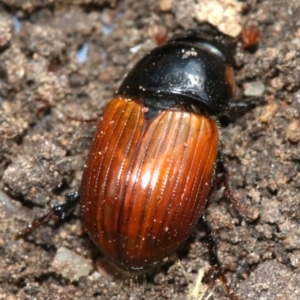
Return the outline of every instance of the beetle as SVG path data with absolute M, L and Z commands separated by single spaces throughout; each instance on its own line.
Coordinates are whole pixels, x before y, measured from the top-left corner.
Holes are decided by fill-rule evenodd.
M 215 38 L 209 38 L 196 32 L 187 32 L 150 51 L 132 69 L 121 84 L 116 96 L 106 106 L 96 130 L 84 170 L 79 194 L 82 223 L 92 240 L 110 261 L 125 271 L 142 271 L 150 269 L 175 253 L 188 237 L 203 213 L 212 183 L 217 162 L 219 158 L 220 143 L 218 129 L 218 117 L 228 112 L 235 87 L 231 56 L 223 43 Z
M 94 136 L 83 174 L 80 191 L 67 194 L 65 203 L 52 206 L 51 211 L 30 223 L 26 228 L 17 234 L 16 238 L 20 237 L 46 222 L 54 215 L 62 219 L 72 212 L 79 199 L 82 222 L 90 237 L 107 258 L 121 270 L 135 273 L 148 271 L 175 253 L 186 240 L 201 217 L 207 232 L 211 265 L 215 267 L 216 276 L 221 278 L 229 292 L 227 281 L 222 272 L 216 251 L 217 246 L 203 213 L 211 187 L 216 180 L 223 183 L 226 192 L 238 211 L 241 207 L 230 188 L 226 169 L 223 163 L 221 142 L 219 138 L 219 118 L 229 113 L 235 88 L 233 69 L 233 53 L 221 39 L 194 30 L 193 29 L 171 39 L 165 44 L 154 49 L 145 55 L 132 69 L 121 84 L 116 96 L 105 107 Z

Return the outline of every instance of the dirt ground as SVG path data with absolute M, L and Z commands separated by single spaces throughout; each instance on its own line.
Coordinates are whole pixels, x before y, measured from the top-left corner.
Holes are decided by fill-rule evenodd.
M 84 163 L 96 125 L 72 121 L 70 117 L 88 119 L 95 118 L 114 93 L 122 79 L 136 61 L 149 50 L 156 46 L 148 29 L 160 24 L 166 27 L 169 36 L 188 28 L 202 26 L 194 4 L 205 5 L 206 1 L 180 0 L 146 0 L 100 1 L 1 0 L 0 5 L 0 269 L 0 299 L 201 299 L 201 292 L 206 288 L 196 281 L 209 263 L 203 230 L 199 227 L 177 255 L 179 259 L 169 263 L 153 273 L 150 278 L 131 283 L 123 279 L 114 279 L 104 266 L 105 261 L 81 227 L 78 209 L 62 224 L 51 223 L 41 227 L 23 239 L 14 240 L 13 236 L 32 219 L 46 212 L 49 204 L 64 202 L 64 193 L 78 190 Z M 221 190 L 214 191 L 210 197 L 206 213 L 219 244 L 218 251 L 227 277 L 236 293 L 243 299 L 287 300 L 300 299 L 300 51 L 300 0 L 249 0 L 238 2 L 241 6 L 230 25 L 238 19 L 241 25 L 254 24 L 260 28 L 261 36 L 257 50 L 251 52 L 238 48 L 236 55 L 236 71 L 237 92 L 235 101 L 256 102 L 256 107 L 238 116 L 221 129 L 226 163 L 230 174 L 230 183 L 238 198 L 250 208 L 246 216 L 241 219 Z M 210 299 L 229 299 L 218 284 L 206 290 L 213 293 Z

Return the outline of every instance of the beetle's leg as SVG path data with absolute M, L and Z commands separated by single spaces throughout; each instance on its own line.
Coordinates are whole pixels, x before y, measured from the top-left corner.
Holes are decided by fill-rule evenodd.
M 99 120 L 100 115 L 99 113 L 98 117 L 94 118 L 86 119 L 81 118 L 77 118 L 69 116 L 67 116 L 67 120 L 68 118 L 69 120 L 78 122 L 86 124 L 90 123 L 94 123 L 94 124 L 98 122 Z
M 265 99 L 261 97 L 256 97 L 252 96 L 254 97 L 249 97 L 244 101 L 234 102 L 230 103 L 230 106 L 229 111 L 230 109 L 230 114 L 233 113 L 241 114 L 241 112 L 243 113 L 247 112 L 252 109 L 256 107 L 265 105 L 267 103 Z
M 232 123 L 236 120 L 242 118 L 240 117 L 244 115 L 247 113 L 257 107 L 266 105 L 267 103 L 266 99 L 258 96 L 259 97 L 249 97 L 243 101 L 232 101 L 229 106 L 228 111 L 228 113 L 219 117 L 219 120 L 222 125 L 223 126 L 227 124 Z
M 65 195 L 66 199 L 67 200 L 63 203 L 55 205 L 54 204 L 51 208 L 54 213 L 60 220 L 64 220 L 66 216 L 67 216 L 72 212 L 73 212 L 79 200 L 79 193 L 77 192 L 70 192 Z
M 217 242 L 213 235 L 212 230 L 212 228 L 210 224 L 207 220 L 204 214 L 201 217 L 201 221 L 203 226 L 206 233 L 206 237 L 209 249 L 209 261 L 211 266 L 216 266 L 221 267 L 221 264 L 217 254 Z
M 79 195 L 78 192 L 71 192 L 73 193 L 68 193 L 65 195 L 66 199 L 66 201 L 60 204 L 54 205 L 52 205 L 50 211 L 40 217 L 35 219 L 24 228 L 15 235 L 15 239 L 21 238 L 23 236 L 31 232 L 41 225 L 45 223 L 50 221 L 50 220 L 53 216 L 57 216 L 60 220 L 63 220 L 67 216 L 74 210 L 79 199 Z
M 240 213 L 246 210 L 246 207 L 235 197 L 233 192 L 230 186 L 228 179 L 229 176 L 226 168 L 223 161 L 223 153 L 219 149 L 218 155 L 218 159 L 216 165 L 216 174 L 213 181 L 213 185 L 217 185 L 222 184 L 225 190 L 227 196 L 231 201 L 237 211 Z
M 230 298 L 232 300 L 240 300 L 240 299 L 232 290 L 224 273 L 224 271 L 221 265 L 221 263 L 218 257 L 217 250 L 217 242 L 213 235 L 212 228 L 211 226 L 204 215 L 202 215 L 201 219 L 202 225 L 206 231 L 207 245 L 208 243 L 209 253 L 210 269 L 207 275 L 208 282 L 213 282 L 218 279 L 220 279 L 223 285 L 226 292 Z

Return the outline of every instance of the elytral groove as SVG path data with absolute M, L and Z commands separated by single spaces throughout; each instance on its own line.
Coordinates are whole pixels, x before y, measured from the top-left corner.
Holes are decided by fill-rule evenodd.
M 196 159 L 199 149 L 199 144 L 200 142 L 198 137 L 197 140 L 196 146 L 194 150 L 193 156 L 191 160 L 191 166 L 194 166 L 196 163 Z M 184 187 L 183 191 L 183 195 L 185 195 L 188 188 L 187 187 L 190 180 L 192 171 L 192 167 L 190 168 L 189 169 L 188 175 L 186 178 Z M 181 206 L 178 206 L 175 213 L 172 221 L 171 224 L 178 222 L 182 222 L 183 219 L 184 221 L 184 214 L 180 219 L 182 220 L 177 220 L 177 217 L 180 212 L 180 210 Z M 189 193 L 190 195 L 190 197 L 188 199 L 184 199 L 181 195 L 181 202 L 187 200 L 188 202 L 191 200 L 191 194 L 193 193 Z M 201 117 L 201 126 L 199 130 L 197 135 L 200 136 L 202 125 L 203 120 Z M 192 127 L 192 123 L 190 123 L 191 128 Z M 189 137 L 192 138 L 193 138 L 193 136 Z M 184 206 L 187 207 L 187 206 L 188 205 Z M 188 147 L 190 146 L 189 144 Z
M 154 128 L 152 137 L 149 141 L 149 149 L 151 146 L 151 144 L 157 145 L 157 157 L 155 160 L 154 169 L 152 173 L 151 179 L 149 179 L 150 185 L 147 187 L 148 191 L 146 196 L 145 194 L 145 201 L 143 211 L 140 220 L 142 221 L 139 223 L 143 224 L 139 229 L 138 235 L 137 235 L 139 247 L 137 247 L 139 253 L 146 248 L 142 246 L 145 242 L 139 238 L 141 236 L 146 237 L 147 226 L 151 226 L 147 221 L 146 217 L 150 215 L 149 211 L 149 207 L 152 193 L 154 188 L 157 188 L 153 184 L 153 178 L 157 173 L 159 169 L 159 165 L 161 161 L 164 151 L 166 143 L 168 142 L 166 138 L 167 134 L 170 130 L 170 120 L 172 119 L 172 115 L 168 116 L 168 120 L 165 122 L 166 126 L 163 126 L 163 131 L 161 134 L 161 127 L 158 126 L 163 118 L 164 112 L 156 120 L 157 123 Z M 157 133 L 159 134 L 160 140 L 157 144 L 157 140 L 153 140 L 153 136 L 157 139 Z M 151 159 L 149 156 L 146 160 L 147 161 Z M 153 205 L 153 200 L 152 203 Z
M 170 117 L 165 122 L 164 130 L 163 134 L 159 134 L 159 139 L 165 142 L 160 144 L 158 154 L 158 159 L 156 160 L 155 169 L 152 175 L 150 186 L 147 197 L 147 204 L 144 213 L 145 219 L 142 231 L 141 236 L 151 236 L 154 240 L 152 245 L 157 245 L 161 237 L 158 233 L 157 227 L 161 225 L 155 223 L 160 219 L 157 215 L 157 211 L 158 205 L 161 205 L 160 208 L 163 209 L 164 207 L 160 204 L 165 202 L 167 200 L 163 197 L 165 192 L 166 188 L 167 181 L 169 180 L 169 176 L 171 165 L 174 160 L 174 150 L 178 142 L 178 138 L 183 119 L 183 115 L 180 111 L 180 122 L 177 122 L 178 117 L 176 116 L 179 112 L 174 113 L 170 111 L 166 113 L 162 112 L 161 119 L 164 120 L 166 115 L 170 113 Z M 155 178 L 160 174 L 164 174 L 162 178 Z M 166 171 L 162 168 L 167 164 L 166 160 L 168 160 Z M 139 252 L 141 252 L 143 247 L 142 248 L 140 244 Z M 152 208 L 145 214 L 146 210 L 148 210 L 148 207 Z
M 128 156 L 130 151 L 133 147 L 137 147 L 133 143 L 137 130 L 139 126 L 140 116 L 142 112 L 139 108 L 137 117 L 135 118 L 136 122 L 129 143 L 128 150 L 127 150 L 122 163 L 122 167 L 120 169 L 119 175 L 118 182 L 122 179 L 121 172 L 123 172 L 125 163 L 128 159 Z M 122 260 L 122 257 L 121 257 L 123 253 L 122 248 L 123 239 L 121 238 L 122 236 L 121 228 L 122 224 L 121 222 L 122 218 L 122 214 L 124 210 L 124 205 L 125 201 L 118 201 L 122 202 L 120 204 L 118 213 L 116 215 L 117 227 L 117 232 L 119 237 L 117 246 L 120 257 Z M 127 186 L 127 182 L 126 178 L 129 176 L 130 172 L 130 167 L 133 163 L 130 161 L 128 162 L 129 166 L 125 177 L 125 181 L 122 186 L 123 187 L 119 189 L 119 196 L 118 194 L 119 199 L 125 199 L 126 192 Z M 134 158 L 134 155 L 132 155 L 131 160 Z M 138 140 L 140 137 L 139 135 Z M 119 186 L 121 186 L 120 183 Z
M 162 210 L 167 210 L 168 207 L 160 203 L 167 203 L 172 206 L 173 201 L 178 185 L 178 175 L 182 167 L 182 160 L 184 157 L 185 147 L 183 152 L 178 153 L 179 157 L 175 157 L 178 151 L 176 152 L 178 148 L 180 149 L 183 131 L 186 120 L 186 114 L 183 112 L 181 112 L 179 117 L 175 117 L 179 114 L 179 111 L 171 114 L 178 125 L 176 128 L 172 129 L 172 136 L 174 143 L 170 142 L 170 144 L 166 150 L 166 152 L 170 152 L 170 158 L 167 164 L 167 169 L 163 179 L 162 180 L 162 184 L 157 186 L 160 190 L 159 197 L 160 201 L 157 200 L 156 203 L 155 210 L 153 214 L 153 220 L 160 220 L 169 219 L 164 212 L 164 216 L 162 216 Z M 155 245 L 156 244 L 158 247 L 158 243 L 165 238 L 166 233 L 165 226 L 161 225 L 165 222 L 161 221 L 161 224 L 156 224 L 156 227 L 150 228 L 149 232 L 150 236 L 154 236 L 155 231 L 161 234 L 157 236 Z M 173 191 L 169 191 L 169 185 L 174 186 Z M 171 193 L 172 197 L 170 199 L 165 198 Z M 163 230 L 156 230 L 158 226 Z M 177 172 L 170 172 L 175 170 L 180 170 Z M 160 204 L 160 212 L 158 210 Z M 175 187 L 172 183 L 175 182 Z M 179 121 L 176 120 L 179 119 Z
M 136 145 L 135 144 L 136 149 L 136 153 L 132 157 L 128 174 L 129 181 L 126 184 L 122 206 L 127 206 L 126 213 L 120 216 L 120 225 L 125 233 L 130 231 L 130 227 L 133 221 L 135 222 L 133 215 L 133 207 L 136 211 L 136 206 L 139 205 L 136 201 L 142 200 L 137 198 L 137 190 L 139 186 L 140 182 L 141 169 L 144 164 L 146 158 L 151 144 L 146 144 L 143 148 L 143 153 L 142 157 L 139 157 L 140 152 L 139 151 L 144 140 L 145 135 L 151 140 L 156 128 L 157 124 L 152 128 L 152 132 L 147 131 L 146 127 L 152 122 L 144 124 L 145 128 L 141 132 L 141 134 Z M 128 240 L 122 240 L 122 245 L 124 242 L 124 247 L 128 249 Z M 136 241 L 139 237 L 138 232 L 135 237 Z M 132 178 L 134 178 L 134 182 L 132 182 Z
M 191 117 L 189 116 L 189 123 L 184 126 L 188 128 L 187 134 L 185 138 L 184 145 L 184 151 L 183 151 L 181 159 L 177 159 L 180 164 L 179 170 L 175 181 L 174 188 L 172 193 L 172 197 L 170 198 L 168 206 L 166 210 L 166 215 L 165 215 L 163 224 L 162 228 L 164 231 L 164 236 L 162 236 L 162 239 L 166 239 L 167 240 L 172 238 L 168 233 L 168 228 L 172 223 L 173 217 L 175 220 L 176 211 L 178 210 L 175 210 L 173 214 L 172 209 L 172 207 L 176 204 L 175 201 L 179 187 L 180 184 L 183 178 L 182 179 L 185 158 L 188 148 L 188 139 L 190 135 L 191 131 Z M 167 233 L 168 234 L 168 238 L 166 238 Z M 187 177 L 186 180 L 188 180 Z
M 97 204 L 93 202 L 91 198 L 94 200 L 95 194 L 94 192 L 92 197 L 91 195 L 90 197 L 91 187 L 91 182 L 93 178 L 93 173 L 95 169 L 95 167 L 94 166 L 97 160 L 97 155 L 96 157 L 95 153 L 97 154 L 101 148 L 102 147 L 102 143 L 103 141 L 104 143 L 104 139 L 99 139 L 99 136 L 93 138 L 92 147 L 95 140 L 100 141 L 98 140 L 102 141 L 99 143 L 97 143 L 97 149 L 96 151 L 92 151 L 90 152 L 94 154 L 93 159 L 89 166 L 89 172 L 91 173 L 89 177 L 88 178 L 87 186 L 84 190 L 84 192 L 88 193 L 85 196 L 86 199 L 91 199 L 91 200 L 94 204 Z M 111 114 L 111 119 L 115 119 L 114 118 L 117 112 L 115 109 L 113 114 L 111 113 L 113 106 L 108 104 L 107 108 L 108 110 L 107 114 L 110 116 Z M 102 126 L 103 122 L 100 123 L 102 124 L 98 124 L 96 132 L 98 133 L 101 126 Z M 105 128 L 105 132 L 109 126 L 109 122 L 108 122 L 103 125 L 107 125 Z M 103 162 L 103 157 L 102 160 Z
M 90 202 L 89 209 L 97 212 L 95 215 L 95 222 L 90 226 L 94 227 L 93 233 L 97 233 L 97 236 L 92 236 L 92 239 L 99 239 L 99 232 L 98 230 L 100 222 L 100 212 L 102 206 L 98 204 L 98 199 L 101 199 L 96 188 L 98 183 L 99 171 L 102 167 L 104 159 L 105 153 L 102 153 L 100 163 L 99 165 L 99 158 L 98 156 L 100 149 L 106 149 L 110 141 L 110 137 L 107 142 L 104 137 L 106 137 L 105 133 L 108 129 L 110 125 L 110 122 L 101 122 L 97 129 L 97 133 L 103 134 L 103 138 L 99 138 L 99 136 L 95 137 L 92 143 L 92 147 L 97 148 L 89 153 L 93 153 L 93 156 L 91 157 L 92 161 L 89 165 L 89 169 L 85 170 L 90 174 L 87 175 L 88 179 L 87 187 L 84 187 L 84 192 L 88 193 L 83 197 Z M 106 116 L 109 116 L 109 120 L 113 120 L 119 112 L 120 108 L 114 109 L 114 105 L 110 105 L 113 103 L 108 103 L 108 109 L 106 112 Z M 95 189 L 95 190 L 91 188 L 92 185 Z M 103 145 L 106 141 L 106 146 Z M 100 128 L 103 126 L 105 128 Z M 89 220 L 86 221 L 89 222 Z
M 190 206 L 186 204 L 184 214 L 184 218 L 191 220 L 192 220 L 191 215 L 195 213 L 195 206 L 200 203 L 196 200 L 200 200 L 201 198 L 197 191 L 201 190 L 202 186 L 202 180 L 205 174 L 204 175 L 203 165 L 202 165 L 204 156 L 205 157 L 207 157 L 206 153 L 207 141 L 204 146 L 204 148 L 202 144 L 201 147 L 201 151 L 198 152 L 202 154 L 201 155 L 200 158 L 196 165 L 197 165 L 197 170 L 192 187 L 191 194 L 196 198 L 194 199 L 190 198 L 188 202 L 190 205 L 190 201 L 192 206 L 193 207 L 188 207 Z M 199 136 L 201 135 L 202 136 L 205 131 L 205 125 L 206 119 L 202 118 L 201 121 L 201 126 L 199 130 Z M 199 148 L 200 138 L 197 143 L 197 149 Z
M 214 136 L 211 131 L 213 130 L 212 124 L 210 119 L 204 119 L 205 122 L 202 122 L 201 130 L 205 143 L 201 151 L 201 156 L 197 172 L 197 179 L 194 181 L 198 183 L 196 188 L 195 197 L 197 199 L 202 199 L 202 201 L 194 201 L 192 208 L 189 209 L 189 214 L 187 217 L 191 222 L 196 223 L 199 217 L 200 211 L 203 210 L 207 199 L 208 193 L 210 186 L 205 186 L 206 182 L 211 180 L 211 169 L 209 173 L 207 169 L 208 165 L 212 168 L 215 158 L 211 162 L 211 149 L 212 148 L 208 149 L 209 145 L 213 146 L 214 145 L 211 140 Z M 206 132 L 210 132 L 209 139 L 206 139 Z M 198 179 L 199 174 L 200 174 L 200 178 Z M 195 187 L 195 183 L 193 189 L 193 191 Z M 187 235 L 190 232 L 186 232 Z
M 107 157 L 110 153 L 112 148 L 111 147 L 111 140 L 115 137 L 112 133 L 109 137 L 108 141 L 105 148 L 105 151 L 102 156 L 101 163 L 98 167 L 97 176 L 97 182 L 96 186 L 98 186 L 97 197 L 97 201 L 95 202 L 102 201 L 108 201 L 108 199 L 106 199 L 107 179 L 108 174 L 110 171 L 110 167 L 112 163 L 113 159 L 113 156 L 109 157 L 109 159 L 107 159 Z M 106 205 L 99 205 L 98 203 L 98 210 L 97 215 L 99 216 L 98 223 L 98 227 L 97 232 L 99 233 L 101 232 L 101 228 L 105 228 L 105 221 L 109 218 L 105 218 L 104 216 L 106 212 L 105 211 Z M 123 106 L 121 106 L 117 120 L 113 119 L 114 120 L 114 124 L 113 128 L 110 132 L 114 133 L 120 124 L 120 120 L 122 119 L 122 115 L 124 114 L 124 110 Z M 103 166 L 103 162 L 106 162 L 109 161 L 109 166 L 106 170 L 106 173 L 105 173 L 103 182 L 99 183 L 100 177 L 100 172 L 102 173 L 103 169 L 105 169 Z M 107 239 L 107 229 L 102 236 L 102 234 L 99 235 L 101 236 L 101 240 Z M 116 144 L 113 151 L 113 153 L 115 153 L 117 146 Z M 124 128 L 123 126 L 121 132 L 123 132 Z
M 207 176 L 205 172 L 207 164 L 208 164 L 208 159 L 205 160 L 204 165 L 204 169 L 202 164 L 204 157 L 209 157 L 206 153 L 208 144 L 207 141 L 202 151 L 202 153 L 198 169 L 197 170 L 197 179 L 200 174 L 200 178 L 198 180 L 194 180 L 197 181 L 199 186 L 195 187 L 195 183 L 193 186 L 193 190 L 196 189 L 195 196 L 196 199 L 201 199 L 203 196 L 203 185 L 206 183 L 204 182 L 207 178 Z M 201 207 L 200 203 L 197 201 L 194 201 L 192 208 L 189 211 L 187 218 L 193 222 L 195 222 L 195 216 L 197 216 L 199 211 Z M 206 199 L 202 199 L 205 201 L 206 203 Z M 201 203 L 203 205 L 204 207 L 204 203 Z
M 110 189 L 114 189 L 114 193 L 118 190 L 118 186 L 116 186 L 112 187 L 110 182 L 108 182 L 108 179 L 112 171 L 112 163 L 113 165 L 115 158 L 116 160 L 116 151 L 120 148 L 119 146 L 122 141 L 122 139 L 126 127 L 124 126 L 123 125 L 123 118 L 121 118 L 122 122 L 120 125 L 119 118 L 117 122 L 117 127 L 121 128 L 120 132 L 116 132 L 118 133 L 117 138 L 117 139 L 112 146 L 109 142 L 108 146 L 110 149 L 110 153 L 111 155 L 109 159 L 109 163 L 106 169 L 106 171 L 102 185 L 102 190 L 101 188 L 102 194 L 102 199 L 106 199 L 106 201 L 110 201 L 113 200 L 109 198 L 112 196 L 108 193 L 111 193 Z M 125 124 L 129 120 L 132 113 L 134 109 L 134 105 L 128 105 L 120 114 L 120 118 L 123 114 L 125 117 Z M 105 225 L 105 220 L 112 222 L 109 218 L 104 218 L 104 214 L 106 213 L 103 209 L 102 211 L 102 228 L 108 227 L 109 226 Z M 107 236 L 109 231 L 105 231 L 103 236 L 102 234 L 102 239 L 110 239 L 114 237 Z M 117 223 L 118 217 L 116 214 L 115 221 L 115 228 L 117 228 Z M 98 231 L 99 233 L 101 228 L 99 225 L 98 227 Z M 107 209 L 107 206 L 104 207 Z M 111 132 L 114 133 L 114 131 Z M 115 147 L 110 147 L 113 146 Z M 100 223 L 99 221 L 98 224 Z
M 214 147 L 212 142 L 210 141 L 208 141 L 206 145 L 206 148 L 209 148 L 206 150 L 207 156 L 207 157 L 204 168 L 203 169 L 203 173 L 201 174 L 205 174 L 209 173 L 210 170 L 212 168 L 208 169 L 212 164 L 214 164 L 215 158 L 212 152 L 213 147 Z M 208 178 L 205 175 L 205 177 L 202 175 L 201 182 L 198 187 L 197 194 L 200 197 L 203 192 L 203 190 L 205 190 L 209 191 L 211 184 L 211 176 Z M 196 209 L 196 214 L 201 208 L 198 208 L 198 211 Z M 210 180 L 208 181 L 210 182 L 204 182 L 208 179 Z M 211 135 L 212 139 L 214 136 L 215 135 Z M 206 183 L 208 186 L 205 187 Z M 195 215 L 194 218 L 195 220 Z

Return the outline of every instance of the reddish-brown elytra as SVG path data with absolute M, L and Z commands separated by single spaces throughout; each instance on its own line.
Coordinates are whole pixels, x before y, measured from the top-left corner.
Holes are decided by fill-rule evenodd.
M 126 271 L 142 271 L 151 268 L 173 254 L 185 241 L 197 223 L 203 212 L 211 185 L 219 148 L 219 139 L 217 121 L 221 114 L 227 113 L 234 90 L 234 79 L 229 56 L 223 44 L 215 39 L 203 37 L 194 31 L 172 39 L 164 45 L 156 48 L 139 61 L 120 86 L 117 96 L 109 102 L 104 111 L 93 140 L 84 171 L 80 191 L 80 205 L 83 224 L 92 240 L 115 265 Z

